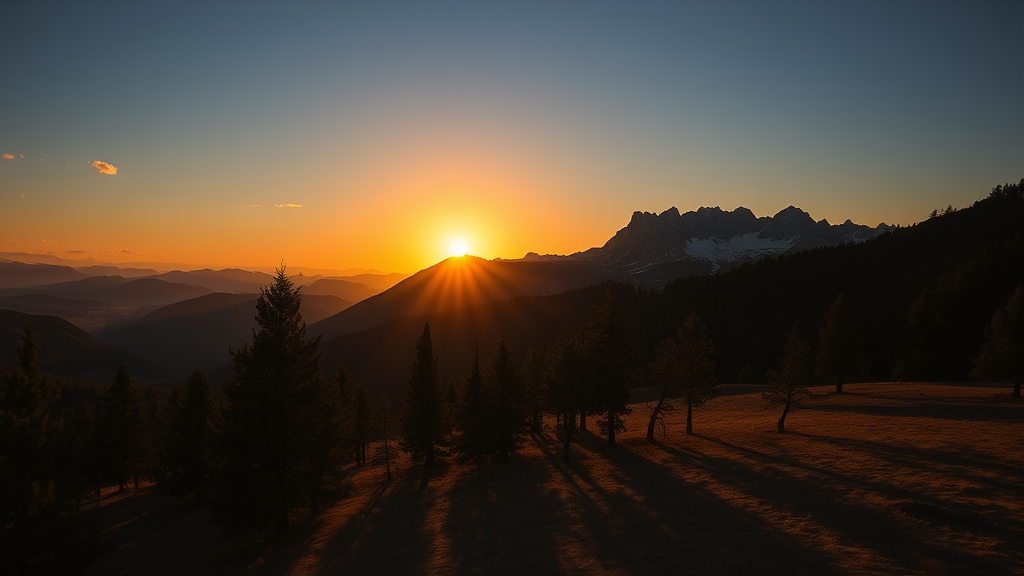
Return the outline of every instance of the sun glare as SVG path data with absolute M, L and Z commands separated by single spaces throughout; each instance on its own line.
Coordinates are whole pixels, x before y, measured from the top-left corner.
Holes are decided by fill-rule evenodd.
M 466 241 L 459 239 L 451 241 L 449 246 L 450 252 L 452 256 L 460 257 L 465 255 L 468 251 L 468 246 Z

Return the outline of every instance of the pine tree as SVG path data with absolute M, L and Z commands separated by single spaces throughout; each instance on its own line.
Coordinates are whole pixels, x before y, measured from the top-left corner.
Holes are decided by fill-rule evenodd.
M 687 318 L 683 327 L 674 338 L 667 338 L 657 347 L 657 357 L 654 365 L 652 383 L 659 394 L 659 399 L 650 419 L 647 432 L 647 440 L 652 441 L 654 437 L 654 429 L 661 410 L 665 410 L 666 402 L 671 409 L 667 399 L 671 394 L 678 394 L 686 401 L 687 410 L 686 433 L 692 435 L 692 410 L 701 406 L 714 395 L 715 380 L 713 358 L 715 354 L 713 343 L 707 336 L 705 326 L 694 313 Z
M 586 368 L 586 360 L 580 335 L 562 329 L 558 333 L 548 359 L 548 367 L 546 377 L 545 396 L 547 405 L 556 412 L 558 418 L 561 422 L 561 430 L 563 445 L 563 458 L 569 461 L 572 437 L 575 430 L 576 415 L 583 411 L 588 400 Z
M 367 460 L 366 451 L 369 444 L 369 436 L 374 412 L 373 401 L 370 393 L 365 384 L 360 383 L 354 394 L 351 414 L 353 419 L 357 458 L 357 463 L 365 464 Z
M 840 293 L 837 297 L 827 313 L 825 326 L 820 330 L 818 352 L 815 363 L 815 375 L 820 378 L 834 380 L 837 394 L 843 393 L 843 385 L 860 367 L 862 357 L 854 312 L 844 295 Z
M 1020 398 L 1022 382 L 1024 378 L 1024 284 L 1019 284 L 1004 307 L 996 311 L 992 318 L 987 336 L 981 347 L 979 355 L 972 359 L 974 366 L 971 375 L 974 379 L 983 380 L 1012 377 L 1014 383 L 1012 398 Z
M 322 378 L 321 336 L 306 339 L 306 326 L 300 315 L 300 291 L 287 276 L 283 265 L 278 269 L 270 286 L 262 289 L 256 306 L 258 330 L 254 332 L 252 341 L 233 353 L 233 377 L 225 388 L 224 423 L 220 449 L 223 466 L 218 476 L 222 520 L 229 532 L 245 529 L 257 531 L 273 526 L 278 536 L 288 531 L 290 506 L 306 501 L 313 510 L 341 489 L 344 439 L 338 437 L 338 389 Z
M 765 401 L 766 410 L 782 406 L 784 410 L 777 424 L 778 433 L 783 433 L 785 419 L 791 408 L 799 406 L 800 402 L 811 394 L 807 388 L 811 381 L 810 358 L 810 344 L 800 335 L 798 326 L 795 322 L 784 346 L 779 371 L 770 371 L 767 376 L 768 383 L 762 395 Z
M 107 462 L 114 476 L 118 480 L 119 492 L 125 491 L 131 479 L 138 488 L 138 478 L 146 463 L 146 434 L 141 389 L 131 374 L 127 365 L 122 363 L 118 368 L 113 382 L 101 401 L 101 415 L 103 444 Z
M 629 413 L 628 403 L 630 398 L 629 378 L 636 365 L 637 354 L 632 342 L 632 336 L 623 324 L 610 286 L 603 304 L 593 310 L 584 331 L 584 340 L 587 362 L 587 369 L 592 386 L 592 402 L 590 408 L 605 415 L 605 419 L 598 422 L 602 432 L 607 434 L 608 444 L 615 445 L 616 432 L 625 430 L 621 415 Z
M 544 406 L 545 386 L 545 368 L 547 360 L 547 350 L 542 347 L 537 349 L 528 348 L 523 368 L 523 375 L 530 420 L 530 428 L 533 433 L 538 434 L 542 432 L 542 411 Z
M 486 454 L 491 453 L 492 420 L 490 410 L 492 404 L 485 386 L 479 360 L 479 352 L 477 352 L 464 378 L 461 399 L 456 411 L 456 423 L 453 444 L 455 452 L 461 460 L 472 461 L 480 464 Z
M 404 451 L 412 453 L 415 460 L 422 459 L 427 467 L 434 465 L 437 448 L 444 443 L 443 432 L 444 425 L 441 412 L 442 402 L 437 359 L 434 355 L 430 326 L 426 323 L 424 329 L 416 343 L 416 353 L 407 387 L 405 401 L 400 417 L 401 427 L 401 446 Z
M 493 405 L 490 411 L 493 419 L 493 449 L 499 461 L 503 461 L 516 452 L 528 425 L 526 397 L 518 363 L 506 339 L 502 335 L 493 352 L 488 372 L 491 383 Z
M 72 511 L 74 494 L 64 481 L 66 463 L 61 460 L 63 421 L 56 412 L 56 403 L 60 397 L 60 392 L 39 369 L 36 362 L 38 347 L 30 327 L 25 326 L 18 352 L 20 370 L 5 377 L 0 396 L 0 568 L 4 572 L 20 572 L 29 560 L 41 567 L 52 567 L 67 545 L 67 514 Z
M 221 427 L 221 408 L 212 387 L 204 371 L 197 367 L 190 376 L 185 387 L 176 386 L 172 391 L 168 404 L 170 432 L 167 444 L 171 492 L 176 493 L 196 493 L 198 504 L 203 505 L 207 503 L 208 488 L 216 466 L 214 455 L 214 440 Z

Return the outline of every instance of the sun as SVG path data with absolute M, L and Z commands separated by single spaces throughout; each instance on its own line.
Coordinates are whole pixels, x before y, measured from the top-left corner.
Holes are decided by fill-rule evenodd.
M 451 256 L 461 257 L 465 255 L 468 251 L 468 246 L 465 240 L 459 239 L 450 241 L 449 248 Z

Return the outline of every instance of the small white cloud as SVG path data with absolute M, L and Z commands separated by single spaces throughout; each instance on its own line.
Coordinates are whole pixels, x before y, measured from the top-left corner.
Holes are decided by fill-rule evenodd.
M 93 160 L 90 164 L 98 169 L 101 174 L 112 175 L 117 175 L 118 168 L 109 163 L 98 160 Z
M 294 204 L 288 203 L 290 204 L 275 204 L 276 209 L 277 208 L 301 208 L 304 206 L 301 204 Z
M 48 241 L 44 239 L 40 239 L 38 242 L 45 245 L 50 244 L 56 245 L 60 243 L 57 241 L 52 240 Z
M 139 255 L 143 253 L 137 251 L 125 248 L 125 249 L 120 250 L 118 253 L 126 255 Z
M 18 240 L 10 240 L 7 242 L 14 244 L 20 245 L 24 243 L 23 242 Z
M 24 155 L 23 154 L 19 154 L 19 158 L 22 159 L 24 159 Z
M 6 153 L 2 155 L 4 159 L 14 159 L 14 157 L 12 154 Z

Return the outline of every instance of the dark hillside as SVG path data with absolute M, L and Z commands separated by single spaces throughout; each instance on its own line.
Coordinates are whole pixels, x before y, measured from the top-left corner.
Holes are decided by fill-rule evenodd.
M 63 319 L 53 316 L 25 314 L 8 310 L 0 310 L 0 369 L 12 369 L 17 366 L 17 352 L 24 326 L 29 323 L 40 347 L 39 362 L 41 370 L 56 375 L 74 377 L 93 382 L 110 383 L 120 362 L 126 362 L 137 379 L 144 382 L 165 381 L 171 376 L 150 363 L 127 351 L 110 345 Z

